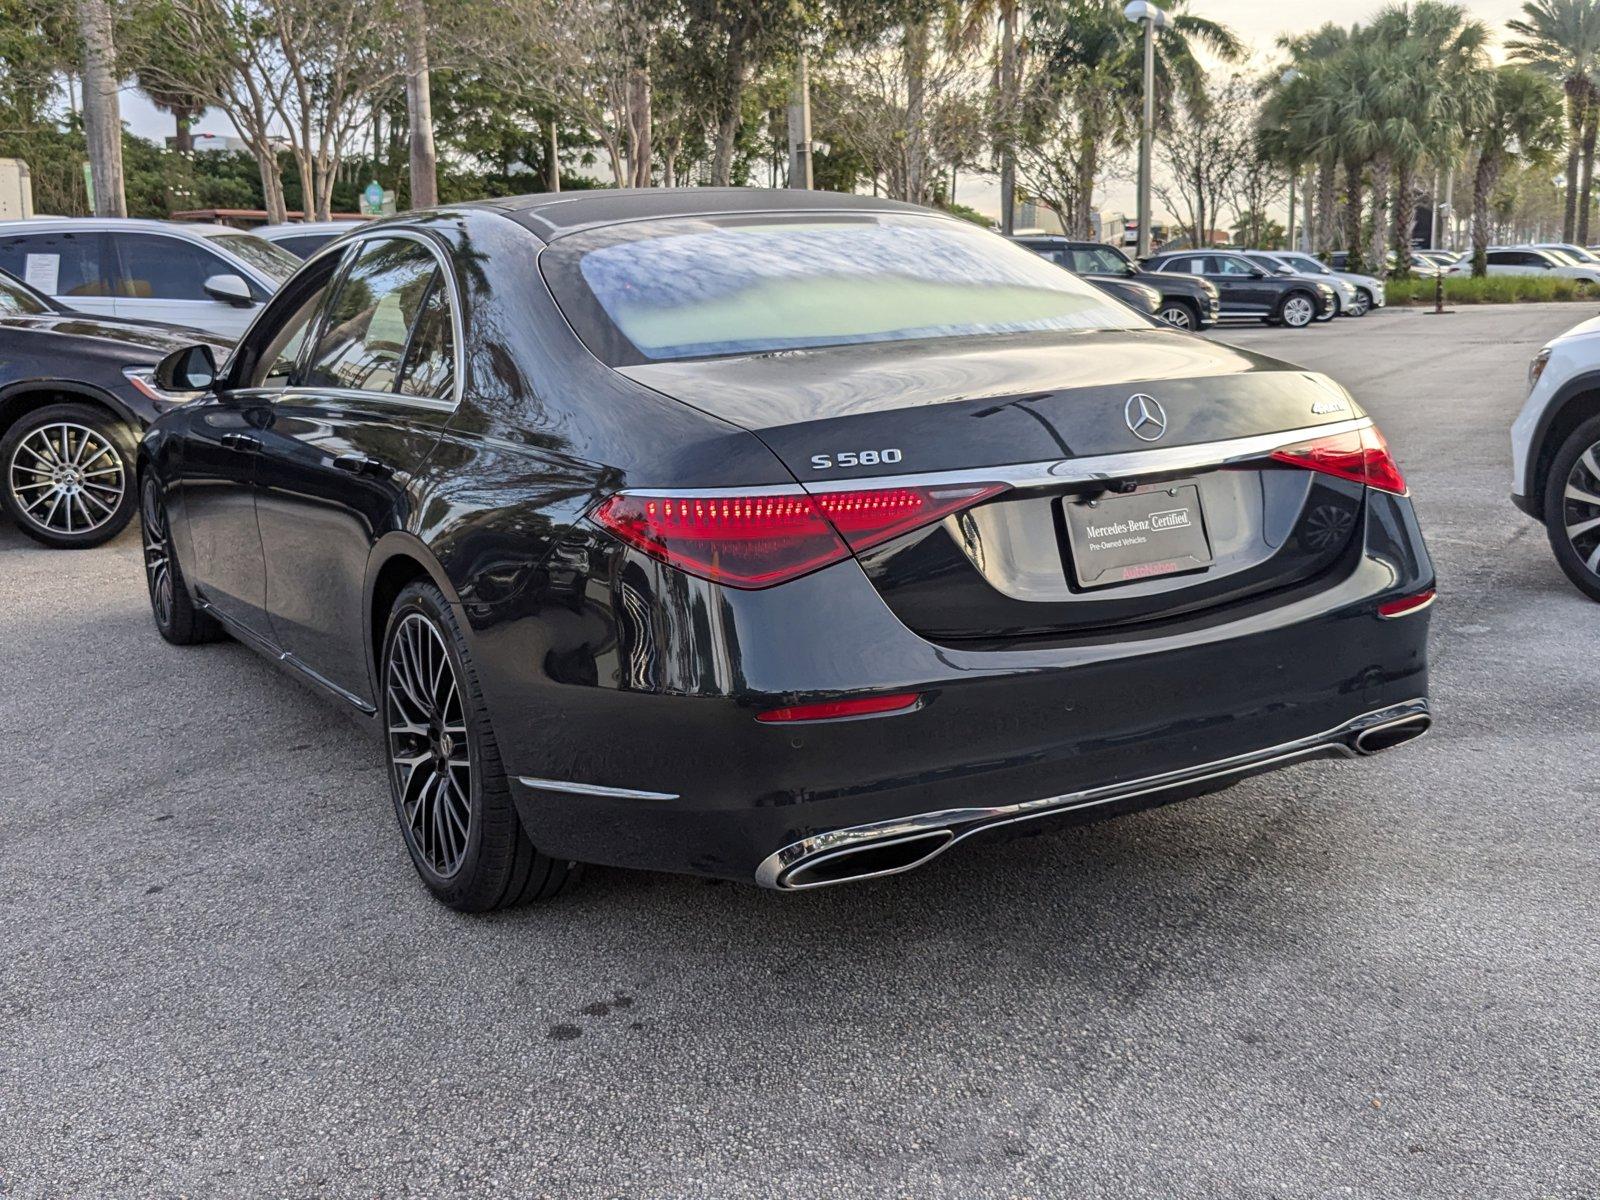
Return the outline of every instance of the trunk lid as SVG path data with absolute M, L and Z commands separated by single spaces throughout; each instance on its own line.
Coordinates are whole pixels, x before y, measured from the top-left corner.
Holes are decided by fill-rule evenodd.
M 1361 484 L 1269 461 L 1271 445 L 1315 436 L 1317 427 L 1346 428 L 1363 415 L 1342 387 L 1320 375 L 1173 330 L 1047 334 L 886 343 L 621 368 L 634 380 L 759 435 L 810 492 L 848 490 L 863 478 L 890 484 L 946 472 L 1010 482 L 1011 491 L 857 555 L 878 591 L 907 626 L 933 640 L 969 643 L 1073 635 L 1218 611 L 1270 592 L 1310 585 L 1352 553 L 1365 491 Z M 1212 443 L 1254 444 L 1242 463 Z
M 1049 461 L 1145 449 L 1151 444 L 1132 435 L 1124 415 L 1130 395 L 1144 393 L 1159 401 L 1169 422 L 1159 446 L 1197 444 L 1339 421 L 1360 415 L 1344 390 L 1321 375 L 1177 331 L 1151 329 L 888 342 L 704 360 L 657 362 L 619 368 L 622 375 L 759 435 L 802 483 Z M 874 450 L 878 458 L 864 465 L 842 465 L 838 458 Z M 899 461 L 883 463 L 885 450 L 899 451 Z

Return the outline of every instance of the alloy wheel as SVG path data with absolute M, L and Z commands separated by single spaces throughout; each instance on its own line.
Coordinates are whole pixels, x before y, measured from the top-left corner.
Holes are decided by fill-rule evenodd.
M 1309 324 L 1315 316 L 1315 312 L 1310 300 L 1300 296 L 1293 296 L 1284 304 L 1283 317 L 1286 324 L 1293 328 L 1301 328 Z
M 448 878 L 459 870 L 468 848 L 471 830 L 472 757 L 459 681 L 440 629 L 424 614 L 410 611 L 401 620 L 390 639 L 385 694 L 392 783 L 406 833 L 418 857 L 438 876 Z
M 161 504 L 157 484 L 153 478 L 147 478 L 142 489 L 141 525 L 144 560 L 151 603 L 158 625 L 164 629 L 171 624 L 173 608 L 174 592 L 169 534 L 164 508 Z
M 1359 317 L 1366 315 L 1371 306 L 1371 302 L 1366 292 L 1359 290 L 1350 311 L 1352 316 Z
M 1578 458 L 1569 474 L 1563 493 L 1563 523 L 1567 537 L 1576 555 L 1590 573 L 1600 575 L 1600 442 L 1587 448 Z
M 116 517 L 128 484 L 122 455 L 107 435 L 77 422 L 51 422 L 29 432 L 17 445 L 8 467 L 8 485 L 22 515 L 45 532 L 58 535 L 80 535 L 92 532 Z
M 1162 308 L 1158 315 L 1161 320 L 1177 328 L 1188 330 L 1193 329 L 1193 322 L 1187 309 L 1177 305 Z

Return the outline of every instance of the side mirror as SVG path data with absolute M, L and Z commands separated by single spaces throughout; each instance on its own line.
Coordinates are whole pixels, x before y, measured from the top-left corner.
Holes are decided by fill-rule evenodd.
M 206 278 L 202 286 L 207 295 L 216 300 L 238 307 L 250 307 L 254 303 L 248 283 L 239 275 L 231 273 L 222 273 Z
M 162 359 L 154 369 L 153 384 L 162 391 L 177 393 L 202 391 L 211 387 L 217 374 L 213 352 L 208 345 L 198 344 L 176 350 Z

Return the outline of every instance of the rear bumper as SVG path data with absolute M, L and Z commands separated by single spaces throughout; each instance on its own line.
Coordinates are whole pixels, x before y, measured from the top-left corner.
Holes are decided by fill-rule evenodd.
M 940 810 L 879 823 L 832 830 L 791 844 L 769 856 L 757 869 L 755 879 L 762 886 L 783 890 L 803 890 L 900 873 L 925 864 L 962 840 L 979 833 L 1055 815 L 1121 812 L 1209 792 L 1254 775 L 1317 757 L 1354 757 L 1373 754 L 1423 735 L 1433 723 L 1427 700 L 1420 698 L 1358 716 L 1336 727 L 1286 743 L 1127 782 L 994 807 Z
M 960 835 L 1021 818 L 1088 819 L 1224 786 L 1230 779 L 1347 748 L 1372 715 L 1426 702 L 1428 609 L 1391 621 L 1377 617 L 1378 602 L 1433 587 L 1434 579 L 1408 500 L 1373 493 L 1355 563 L 1311 591 L 1256 599 L 1219 617 L 1014 648 L 976 650 L 923 640 L 894 617 L 855 562 L 842 563 L 774 589 L 739 593 L 672 571 L 600 537 L 564 549 L 571 589 L 520 606 L 520 619 L 475 628 L 473 650 L 521 817 L 534 843 L 551 855 L 609 865 L 672 870 L 781 885 L 805 853 L 794 850 L 860 827 L 892 826 L 951 811 L 980 813 Z M 783 725 L 755 721 L 767 709 L 847 694 L 904 691 L 923 695 L 915 710 L 862 719 Z

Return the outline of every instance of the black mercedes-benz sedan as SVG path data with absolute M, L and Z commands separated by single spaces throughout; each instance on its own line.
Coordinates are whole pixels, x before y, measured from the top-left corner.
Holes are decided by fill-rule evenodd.
M 555 893 L 586 863 L 685 871 L 798 890 L 910 870 L 979 831 L 1088 819 L 1214 790 L 1244 776 L 1319 756 L 1372 754 L 1428 728 L 1426 633 L 1434 578 L 1402 476 L 1371 419 L 1330 379 L 1184 334 L 1137 314 L 1027 251 L 963 222 L 900 203 L 813 192 L 700 189 L 571 193 L 461 205 L 378 222 L 312 258 L 277 294 L 222 368 L 201 348 L 165 359 L 156 382 L 209 393 L 154 423 L 139 455 L 147 572 L 157 628 L 175 644 L 232 633 L 363 715 L 382 733 L 394 806 L 417 871 L 443 902 L 474 911 Z
M 154 366 L 163 356 L 203 335 L 173 326 L 92 316 L 65 307 L 0 270 L 0 507 L 27 536 L 51 548 L 84 549 L 102 544 L 125 529 L 137 505 L 132 476 L 135 449 L 142 429 L 163 411 L 188 398 L 160 393 L 150 382 Z

